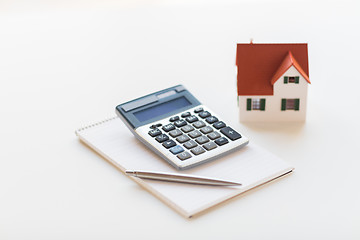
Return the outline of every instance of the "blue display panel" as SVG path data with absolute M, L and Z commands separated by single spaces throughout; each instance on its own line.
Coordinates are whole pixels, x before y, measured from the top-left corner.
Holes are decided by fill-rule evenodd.
M 190 106 L 192 103 L 183 96 L 182 97 L 171 100 L 157 105 L 137 112 L 132 113 L 136 118 L 138 121 L 143 122 L 159 116 L 173 111 L 177 109 L 180 109 L 187 106 Z

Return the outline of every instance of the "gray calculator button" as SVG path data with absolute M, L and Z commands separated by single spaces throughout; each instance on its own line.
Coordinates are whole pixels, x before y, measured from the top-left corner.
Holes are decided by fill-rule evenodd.
M 155 138 L 157 142 L 158 141 L 160 143 L 164 142 L 165 141 L 169 140 L 169 137 L 167 135 L 163 134 L 160 135 Z
M 187 122 L 192 123 L 198 121 L 198 118 L 195 116 L 193 115 L 186 118 L 186 120 Z
M 155 137 L 161 134 L 162 133 L 159 129 L 155 128 L 157 129 L 150 130 L 148 133 L 151 137 Z
M 226 124 L 222 121 L 221 121 L 214 123 L 213 126 L 214 127 L 217 129 L 222 129 L 220 128 L 226 127 Z
M 179 143 L 183 143 L 191 139 L 186 135 L 182 135 L 176 138 L 176 139 Z
M 196 147 L 198 145 L 195 141 L 191 140 L 187 142 L 183 145 L 183 146 L 187 148 L 188 149 L 190 149 Z
M 233 141 L 237 139 L 241 138 L 241 135 L 237 132 L 231 128 L 229 127 L 225 127 L 221 129 L 220 132 Z
M 191 138 L 196 138 L 202 135 L 198 130 L 197 130 L 193 131 L 188 134 Z
M 199 113 L 199 116 L 202 118 L 206 118 L 212 115 L 207 111 L 203 111 Z
M 182 126 L 181 130 L 186 133 L 190 132 L 194 130 L 194 127 L 190 126 L 192 125 L 187 125 L 183 127 Z
M 211 116 L 206 118 L 206 122 L 210 123 L 210 124 L 214 123 L 218 121 L 218 117 L 217 119 L 215 116 Z
M 204 109 L 201 107 L 198 108 L 193 111 L 196 113 L 202 112 Z
M 164 142 L 163 143 L 162 145 L 166 148 L 168 149 L 174 146 L 176 146 L 176 143 L 172 140 L 168 140 Z
M 220 134 L 217 132 L 213 132 L 207 135 L 211 140 L 212 140 L 216 139 L 220 137 Z
M 203 145 L 203 147 L 207 150 L 209 151 L 216 148 L 217 146 L 214 142 L 210 142 Z
M 177 155 L 177 156 L 180 160 L 184 160 L 188 159 L 192 157 L 190 153 L 186 152 L 183 152 Z
M 213 128 L 209 126 L 206 126 L 200 129 L 200 130 L 203 134 L 207 134 L 208 133 L 213 132 Z
M 215 141 L 216 144 L 220 146 L 221 146 L 228 143 L 229 141 L 224 137 L 222 137 L 216 140 Z
M 194 123 L 193 122 L 193 126 L 197 128 L 200 128 L 205 126 L 205 123 L 202 121 L 198 121 Z
M 209 140 L 206 136 L 201 136 L 197 138 L 196 137 L 196 142 L 200 144 L 203 144 L 210 141 Z
M 169 134 L 170 136 L 175 137 L 182 135 L 182 132 L 178 129 L 176 129 L 169 132 Z
M 198 146 L 192 149 L 191 148 L 191 152 L 195 155 L 198 155 L 203 153 L 206 151 L 200 146 Z
M 168 132 L 176 128 L 175 127 L 174 125 L 170 123 L 170 124 L 165 125 L 161 128 L 166 132 Z
M 187 122 L 185 120 L 181 119 L 174 122 L 174 123 L 176 127 L 181 127 L 187 125 Z
M 191 116 L 191 113 L 190 112 L 186 112 L 180 115 L 182 116 L 180 117 L 185 118 Z

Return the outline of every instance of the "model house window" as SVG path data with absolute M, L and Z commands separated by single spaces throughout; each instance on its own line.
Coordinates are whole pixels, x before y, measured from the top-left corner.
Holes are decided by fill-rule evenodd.
M 264 111 L 265 109 L 265 105 L 266 99 L 260 98 L 262 99 L 258 98 L 248 98 L 247 101 L 247 111 L 256 110 Z
M 299 84 L 299 76 L 284 76 L 284 84 L 292 83 Z
M 293 110 L 298 111 L 300 106 L 300 99 L 282 99 L 281 106 L 281 110 L 284 111 L 289 110 Z

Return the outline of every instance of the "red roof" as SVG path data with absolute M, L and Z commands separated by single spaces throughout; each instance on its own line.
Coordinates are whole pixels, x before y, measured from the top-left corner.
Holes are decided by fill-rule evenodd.
M 237 44 L 237 49 L 236 64 L 238 68 L 237 82 L 238 88 L 238 95 L 273 95 L 273 85 L 286 70 L 293 66 L 297 69 L 300 73 L 309 83 L 308 58 L 307 44 L 255 44 L 252 43 L 248 44 Z

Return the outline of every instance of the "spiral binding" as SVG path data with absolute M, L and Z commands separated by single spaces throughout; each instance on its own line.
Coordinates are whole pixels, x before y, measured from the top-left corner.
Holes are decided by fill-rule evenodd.
M 114 120 L 118 118 L 117 116 L 113 116 L 115 117 L 108 118 L 104 120 L 100 121 L 90 125 L 80 128 L 75 131 L 75 134 L 78 135 L 78 133 L 84 130 L 97 126 L 110 121 Z

